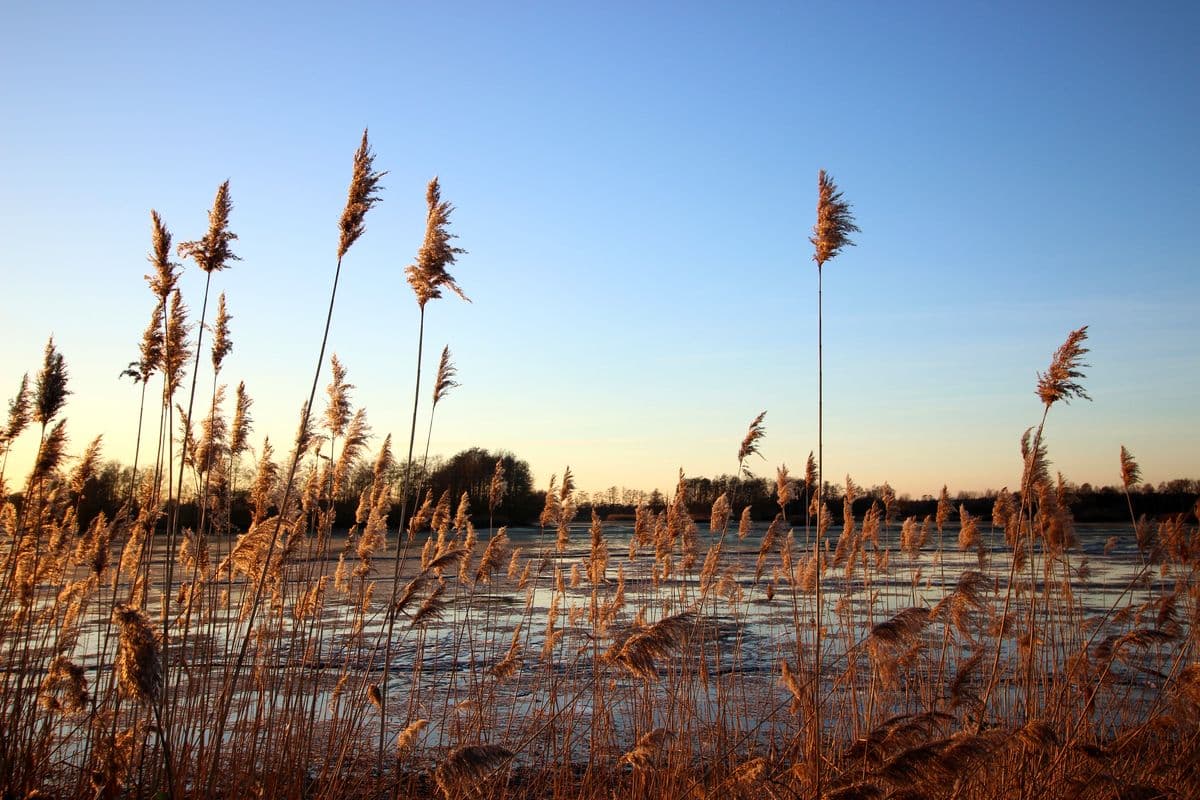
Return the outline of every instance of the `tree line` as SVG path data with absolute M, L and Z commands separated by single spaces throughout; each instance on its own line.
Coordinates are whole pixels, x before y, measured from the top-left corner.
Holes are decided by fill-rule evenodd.
M 435 456 L 425 463 L 414 463 L 408 481 L 422 499 L 430 492 L 435 502 L 447 491 L 456 508 L 465 492 L 478 526 L 535 525 L 547 492 L 534 486 L 530 465 L 511 452 L 472 447 L 445 458 Z M 706 520 L 713 504 L 723 493 L 737 510 L 749 505 L 754 520 L 770 520 L 779 511 L 776 482 L 761 477 L 724 474 L 712 477 L 685 477 L 681 482 L 689 512 L 696 518 Z M 587 521 L 594 510 L 601 519 L 614 521 L 632 518 L 640 504 L 656 512 L 665 509 L 672 497 L 658 489 L 648 491 L 613 486 L 602 491 L 575 491 L 576 520 Z M 97 470 L 84 487 L 77 515 L 82 528 L 101 512 L 112 518 L 127 501 L 132 468 L 112 459 Z M 1154 485 L 1148 482 L 1134 488 L 1130 496 L 1136 513 L 1152 518 L 1196 511 L 1200 491 L 1200 479 L 1177 478 Z M 1121 522 L 1130 519 L 1124 488 L 1118 485 L 1066 484 L 1063 491 L 1076 522 Z M 372 465 L 364 462 L 355 468 L 335 498 L 336 524 L 345 529 L 352 525 L 361 492 L 372 484 Z M 976 518 L 989 519 L 998 491 L 961 491 L 947 497 L 957 509 L 961 504 Z M 915 498 L 904 494 L 892 498 L 896 518 L 936 514 L 939 497 L 931 493 Z M 891 490 L 885 486 L 855 487 L 852 509 L 858 518 L 865 514 L 873 502 L 883 502 Z M 793 521 L 802 523 L 813 491 L 801 480 L 793 480 L 788 516 Z M 248 488 L 233 491 L 230 521 L 234 530 L 245 530 L 251 518 Z M 398 523 L 400 498 L 404 482 L 404 466 L 398 463 L 389 470 L 395 499 L 391 522 Z M 836 517 L 840 517 L 846 487 L 826 481 L 823 494 Z M 503 492 L 493 513 L 489 513 L 490 493 L 498 461 L 503 475 Z M 185 500 L 180 512 L 185 525 L 196 518 L 196 504 Z M 19 493 L 9 498 L 20 504 Z M 249 479 L 237 483 L 249 487 Z

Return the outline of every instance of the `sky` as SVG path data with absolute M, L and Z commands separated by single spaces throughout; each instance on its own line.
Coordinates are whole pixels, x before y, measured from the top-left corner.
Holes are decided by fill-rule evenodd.
M 529 462 L 540 487 L 569 465 L 580 488 L 672 488 L 678 475 L 731 474 L 749 421 L 766 409 L 766 436 L 749 468 L 769 477 L 783 463 L 798 473 L 817 444 L 817 272 L 810 243 L 818 169 L 828 170 L 851 204 L 862 233 L 823 270 L 824 475 L 913 494 L 1011 488 L 1020 481 L 1019 436 L 1042 417 L 1034 382 L 1071 329 L 1089 325 L 1085 388 L 1092 399 L 1053 407 L 1045 430 L 1052 467 L 1074 482 L 1117 483 L 1119 447 L 1129 447 L 1150 482 L 1200 476 L 1199 361 L 1200 117 L 1200 7 L 1193 3 L 342 3 L 59 3 L 0 5 L 0 401 L 11 399 L 24 372 L 35 373 L 50 335 L 67 360 L 73 393 L 65 410 L 73 454 L 102 433 L 106 457 L 132 461 L 140 388 L 117 375 L 133 359 L 154 303 L 144 280 L 153 208 L 180 242 L 202 236 L 217 185 L 229 179 L 239 262 L 212 277 L 212 294 L 226 293 L 234 346 L 219 379 L 254 398 L 255 447 L 266 437 L 286 452 L 315 370 L 354 151 L 366 127 L 386 189 L 343 265 L 328 347 L 344 363 L 380 446 L 385 433 L 406 453 L 417 356 L 418 307 L 403 275 L 423 237 L 425 184 L 437 174 L 464 254 L 450 271 L 473 302 L 450 296 L 428 304 L 416 452 L 422 451 L 429 412 L 429 379 L 443 345 L 450 346 L 461 384 L 437 406 L 430 451 L 444 456 L 472 446 L 509 450 Z M 188 261 L 181 285 L 195 320 L 205 277 Z M 24 471 L 37 445 L 36 430 L 16 442 L 8 474 Z M 211 393 L 212 368 L 200 367 L 198 397 Z

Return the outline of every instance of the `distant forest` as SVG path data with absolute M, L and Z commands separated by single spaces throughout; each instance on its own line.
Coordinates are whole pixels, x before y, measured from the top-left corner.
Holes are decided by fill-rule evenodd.
M 476 527 L 536 524 L 545 500 L 545 489 L 535 489 L 529 464 L 507 451 L 491 452 L 476 446 L 446 458 L 432 456 L 426 464 L 414 463 L 410 482 L 424 496 L 431 491 L 434 502 L 447 491 L 455 508 L 466 492 Z M 1179 478 L 1154 485 L 1147 483 L 1134 488 L 1128 500 L 1121 485 L 1063 484 L 1061 490 L 1076 522 L 1129 522 L 1131 504 L 1135 515 L 1152 519 L 1197 512 L 1200 480 Z M 689 511 L 697 520 L 707 520 L 713 503 L 724 492 L 737 512 L 749 503 L 754 520 L 770 520 L 778 513 L 776 482 L 762 477 L 722 475 L 715 477 L 685 477 L 682 482 Z M 639 503 L 657 512 L 664 509 L 675 491 L 643 491 L 614 486 L 602 491 L 572 491 L 577 521 L 589 520 L 593 511 L 606 522 L 632 519 Z M 128 498 L 133 468 L 110 460 L 86 484 L 78 511 L 81 528 L 100 512 L 113 517 Z M 360 494 L 372 481 L 372 464 L 363 462 L 353 472 L 336 501 L 336 525 L 345 529 L 353 525 Z M 893 500 L 892 518 L 898 521 L 912 515 L 920 519 L 936 513 L 940 491 L 915 498 L 903 494 Z M 247 464 L 233 487 L 230 524 L 235 531 L 244 530 L 251 518 L 247 491 L 252 465 Z M 990 519 L 997 492 L 958 492 L 947 497 L 956 511 L 962 504 L 975 518 Z M 803 524 L 809 496 L 802 478 L 793 479 L 788 514 L 793 523 Z M 891 491 L 885 486 L 855 487 L 854 514 L 859 517 Z M 498 459 L 503 465 L 505 494 L 493 511 L 489 509 L 489 492 Z M 841 519 L 845 486 L 826 482 L 825 496 L 835 519 Z M 404 464 L 392 467 L 394 502 L 389 524 L 398 526 Z M 195 518 L 195 504 L 185 501 L 181 514 L 185 525 Z M 9 497 L 19 505 L 20 494 Z

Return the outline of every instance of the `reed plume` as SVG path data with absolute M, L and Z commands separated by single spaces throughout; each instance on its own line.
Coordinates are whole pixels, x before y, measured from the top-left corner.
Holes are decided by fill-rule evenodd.
M 450 359 L 451 355 L 447 344 L 442 351 L 434 384 L 432 403 L 434 408 L 447 395 L 450 389 L 460 386 L 458 382 L 454 380 L 457 374 L 457 369 Z
M 513 633 L 508 651 L 502 660 L 496 663 L 489 671 L 497 680 L 503 681 L 511 677 L 521 668 L 523 661 L 520 654 L 521 650 L 521 640 L 520 635 L 523 628 L 518 624 Z
M 727 494 L 723 492 L 713 504 L 710 515 L 710 531 L 716 533 L 724 533 L 730 521 L 731 511 L 730 505 Z
M 226 304 L 225 293 L 219 294 L 217 311 L 213 327 L 214 331 L 211 349 L 211 357 L 214 373 L 219 373 L 225 359 L 231 351 L 233 346 L 229 328 L 229 321 L 234 318 L 228 313 Z
M 901 611 L 888 620 L 874 626 L 869 635 L 871 640 L 891 646 L 899 646 L 915 642 L 923 630 L 931 616 L 930 610 L 919 607 L 911 607 Z
M 502 527 L 496 534 L 491 537 L 484 551 L 474 577 L 474 584 L 489 583 L 506 559 L 508 542 L 507 533 L 507 527 Z
M 421 382 L 425 312 L 428 301 L 441 297 L 441 287 L 448 287 L 463 299 L 469 300 L 447 270 L 465 250 L 452 245 L 452 240 L 457 237 L 448 230 L 453 207 L 449 202 L 441 200 L 440 185 L 436 177 L 428 184 L 426 193 L 427 213 L 425 234 L 414 263 L 405 268 L 406 278 L 414 292 L 419 308 L 419 317 L 416 368 L 409 442 L 403 477 L 400 516 L 400 526 L 402 530 L 407 522 L 409 496 L 417 491 L 411 485 L 413 458 Z M 395 616 L 391 609 L 394 605 L 402 559 L 396 559 L 391 599 L 385 625 L 389 641 L 393 633 Z M 378 760 L 382 765 L 385 742 L 385 714 L 381 714 L 377 753 Z M 385 651 L 384 672 L 390 670 L 392 650 L 388 647 Z
M 77 714 L 87 709 L 90 697 L 84 668 L 62 654 L 53 659 L 39 689 L 39 699 L 43 706 L 49 710 L 62 712 L 68 714 Z
M 428 596 L 411 619 L 410 624 L 414 627 L 420 626 L 439 619 L 445 612 L 448 601 L 442 599 L 446 589 L 446 584 L 442 581 Z M 458 558 L 462 555 L 461 551 L 456 551 Z M 431 563 L 431 568 L 437 569 Z
M 122 603 L 113 608 L 113 622 L 119 626 L 119 645 L 115 668 L 122 693 L 145 703 L 156 703 L 162 688 L 163 676 L 158 640 L 145 614 L 136 608 Z
M 620 763 L 628 763 L 636 769 L 649 770 L 658 767 L 663 758 L 663 748 L 674 735 L 666 728 L 657 728 L 637 738 L 634 748 L 621 755 Z
M 388 172 L 374 172 L 374 156 L 369 145 L 367 129 L 364 129 L 360 146 L 354 154 L 352 179 L 349 185 L 347 203 L 340 220 L 340 235 L 336 258 L 340 261 L 351 247 L 365 231 L 364 221 L 367 212 L 382 199 L 378 195 L 382 188 L 380 181 Z
M 514 756 L 513 752 L 499 745 L 487 744 L 458 747 L 450 751 L 434 771 L 435 782 L 448 798 L 460 790 L 477 789 L 494 772 Z
M 1038 374 L 1038 378 L 1036 392 L 1047 409 L 1054 403 L 1060 400 L 1069 403 L 1071 398 L 1091 399 L 1077 381 L 1085 376 L 1081 369 L 1089 365 L 1082 363 L 1082 359 L 1089 350 L 1082 344 L 1087 338 L 1087 325 L 1071 332 L 1064 343 L 1057 349 L 1046 372 Z
M 43 437 L 30 477 L 31 484 L 36 484 L 42 481 L 58 470 L 62 462 L 67 442 L 67 437 L 65 427 L 66 420 L 59 420 Z
M 502 458 L 497 458 L 489 484 L 488 495 L 488 503 L 489 515 L 494 515 L 505 495 L 507 487 L 505 470 Z
M 781 681 L 790 694 L 792 699 L 789 708 L 791 714 L 799 714 L 803 709 L 807 699 L 806 694 L 799 680 L 786 659 L 780 659 Z
M 417 719 L 408 725 L 398 734 L 396 742 L 396 757 L 400 758 L 407 754 L 409 750 L 413 747 L 421 733 L 428 724 L 428 720 L 422 719 Z
M 818 173 L 818 197 L 816 209 L 816 221 L 809 241 L 814 247 L 813 259 L 818 266 L 818 433 L 816 502 L 818 510 L 818 528 L 815 547 L 819 555 L 823 538 L 820 528 L 820 512 L 824 505 L 823 494 L 823 266 L 829 260 L 837 256 L 845 246 L 854 245 L 848 235 L 858 231 L 848 203 L 843 200 L 842 193 L 823 169 Z M 819 796 L 822 790 L 821 769 L 821 736 L 822 722 L 819 692 L 814 692 L 815 744 L 816 755 L 814 779 L 816 792 Z M 814 678 L 818 677 L 821 663 L 821 627 L 818 623 L 815 634 Z M 822 599 L 821 582 L 818 575 L 815 598 L 817 619 L 822 615 Z
M 854 246 L 848 235 L 859 231 L 851 211 L 851 206 L 843 200 L 842 194 L 830 176 L 822 168 L 818 176 L 817 220 L 809 241 L 814 245 L 813 260 L 817 263 L 819 271 L 827 261 L 837 256 L 845 246 Z
M 960 504 L 959 510 L 960 518 L 960 529 L 958 541 L 958 547 L 959 551 L 965 551 L 978 546 L 980 542 L 977 520 L 967 511 L 965 504 Z
M 795 497 L 795 487 L 794 482 L 791 478 L 786 464 L 777 468 L 776 485 L 776 501 L 780 508 L 782 513 L 786 513 L 786 506 Z
M 72 392 L 67 388 L 68 375 L 63 355 L 56 349 L 52 336 L 45 345 L 43 365 L 36 378 L 33 400 L 33 420 L 44 427 L 60 412 L 66 401 L 66 397 Z
M 152 249 L 148 258 L 154 269 L 154 274 L 145 276 L 153 294 L 159 299 L 159 306 L 165 309 L 166 301 L 174 291 L 179 277 L 180 266 L 170 260 L 172 236 L 157 211 L 151 210 L 152 230 Z
M 1139 466 L 1130 452 L 1122 445 L 1120 449 L 1120 472 L 1122 480 L 1122 484 L 1126 492 L 1135 487 L 1141 480 L 1141 471 Z
M 751 507 L 748 505 L 744 507 L 739 519 L 738 532 L 738 538 L 743 541 L 749 533 L 752 526 Z
M 609 651 L 608 659 L 620 664 L 633 674 L 648 680 L 654 680 L 657 676 L 656 659 L 666 658 L 680 645 L 684 642 L 697 623 L 696 613 L 689 610 L 672 616 L 665 617 L 652 625 L 632 632 Z
M 432 489 L 428 489 L 423 503 L 419 506 L 410 519 L 407 528 L 409 542 L 413 541 L 418 533 L 422 532 L 426 527 L 430 525 L 434 515 L 434 507 L 432 493 Z
M 187 320 L 187 307 L 183 302 L 181 292 L 175 289 L 171 297 L 171 306 L 166 318 L 165 344 L 162 351 L 163 359 L 161 370 L 167 382 L 165 391 L 168 398 L 174 395 L 182 384 L 184 366 L 192 351 L 187 341 L 187 337 L 191 327 Z
M 429 300 L 442 297 L 441 289 L 444 285 L 464 300 L 470 301 L 448 272 L 447 267 L 454 264 L 458 256 L 467 253 L 464 249 L 452 246 L 451 242 L 456 236 L 447 230 L 454 206 L 446 201 L 442 201 L 439 182 L 436 176 L 429 183 L 426 191 L 427 213 L 425 237 L 418 251 L 415 262 L 406 268 L 407 279 L 415 294 L 419 307 L 423 309 Z
M 758 444 L 765 435 L 765 428 L 762 423 L 767 412 L 763 411 L 752 421 L 744 438 L 738 450 L 738 474 L 753 475 L 745 466 L 745 459 L 752 455 L 758 455 L 762 458 Z
M 346 370 L 335 353 L 330 358 L 331 380 L 326 390 L 328 398 L 324 422 L 331 435 L 336 438 L 341 438 L 344 434 L 351 417 L 350 390 L 355 389 L 354 385 L 346 382 Z
M 71 492 L 78 498 L 82 493 L 86 485 L 95 476 L 99 463 L 102 435 L 98 435 L 90 442 L 76 467 L 72 472 L 68 481 L 68 486 Z
M 229 181 L 227 180 L 218 187 L 209 216 L 209 227 L 206 233 L 201 239 L 182 243 L 178 246 L 178 255 L 193 259 L 201 270 L 208 274 L 228 268 L 228 262 L 242 260 L 231 251 L 230 244 L 239 237 L 227 229 L 232 205 L 229 193 Z
M 5 426 L 0 431 L 0 453 L 7 454 L 7 446 L 19 436 L 32 419 L 32 407 L 28 373 L 25 373 L 22 378 L 17 392 L 8 404 L 8 412 Z
M 234 418 L 230 427 L 229 440 L 229 448 L 231 457 L 236 457 L 246 451 L 249 445 L 249 435 L 252 430 L 253 420 L 249 412 L 253 402 L 246 392 L 244 382 L 239 382 L 236 393 Z

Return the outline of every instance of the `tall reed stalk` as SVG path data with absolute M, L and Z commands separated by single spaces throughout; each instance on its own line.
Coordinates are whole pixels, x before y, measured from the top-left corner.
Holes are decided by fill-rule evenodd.
M 415 382 L 409 440 L 402 483 L 399 528 L 401 534 L 405 530 L 409 496 L 414 491 L 411 485 L 413 456 L 419 403 L 425 315 L 427 302 L 442 297 L 442 287 L 448 288 L 464 300 L 470 302 L 447 270 L 465 250 L 451 244 L 456 236 L 448 231 L 450 217 L 454 209 L 453 205 L 441 199 L 439 180 L 435 176 L 428 185 L 426 193 L 427 213 L 425 234 L 414 263 L 405 268 L 406 278 L 414 292 L 419 308 L 419 317 Z M 396 615 L 395 607 L 403 558 L 398 554 L 395 561 L 391 595 L 386 616 L 386 630 L 383 681 L 383 688 L 380 705 L 380 727 L 378 741 L 378 759 L 381 767 L 385 748 L 388 693 L 386 683 L 390 673 L 392 649 L 391 645 Z
M 183 484 L 191 437 L 192 420 L 209 293 L 213 273 L 226 269 L 231 261 L 241 260 L 230 248 L 231 242 L 237 240 L 237 235 L 228 230 L 231 207 L 228 179 L 218 187 L 209 216 L 209 227 L 204 237 L 198 240 L 180 243 L 177 250 L 179 256 L 193 259 L 205 275 L 205 285 L 194 350 L 194 360 L 187 408 L 182 420 L 185 435 L 181 437 L 178 480 L 173 503 L 169 508 L 166 555 L 165 588 L 162 601 L 161 631 L 163 652 L 169 654 L 171 641 L 170 609 L 177 542 L 179 535 L 179 519 L 183 498 Z M 164 696 L 169 695 L 172 686 L 171 659 L 168 655 L 163 661 L 163 679 L 166 690 Z M 162 723 L 168 727 L 164 735 L 169 740 L 173 717 L 169 712 L 161 713 Z M 197 493 L 197 508 L 203 507 L 204 499 Z
M 818 176 L 817 218 L 810 241 L 814 247 L 813 259 L 818 267 L 818 424 L 817 493 L 818 521 L 824 505 L 823 440 L 823 267 L 827 261 L 837 256 L 844 247 L 854 245 L 848 236 L 858 230 L 849 204 L 842 199 L 842 195 L 830 176 L 822 168 Z M 818 522 L 814 556 L 817 560 L 816 617 L 813 669 L 814 688 L 813 692 L 814 740 L 814 781 L 816 793 L 820 796 L 822 787 L 821 760 L 822 721 L 819 685 L 821 668 L 822 614 L 821 570 L 822 542 L 821 528 Z
M 343 259 L 350 247 L 365 233 L 365 214 L 379 201 L 380 181 L 386 172 L 374 172 L 374 155 L 369 147 L 368 132 L 364 130 L 360 145 L 354 156 L 352 180 L 349 187 L 347 203 L 340 221 L 340 235 L 335 270 L 323 332 L 308 400 L 303 407 L 299 432 L 284 485 L 283 496 L 279 504 L 279 514 L 255 586 L 245 633 L 234 665 L 225 681 L 218 707 L 217 726 L 210 769 L 210 794 L 218 768 L 228 710 L 247 651 L 254 627 L 254 622 L 292 494 L 297 468 L 309 444 L 306 436 L 326 350 Z

